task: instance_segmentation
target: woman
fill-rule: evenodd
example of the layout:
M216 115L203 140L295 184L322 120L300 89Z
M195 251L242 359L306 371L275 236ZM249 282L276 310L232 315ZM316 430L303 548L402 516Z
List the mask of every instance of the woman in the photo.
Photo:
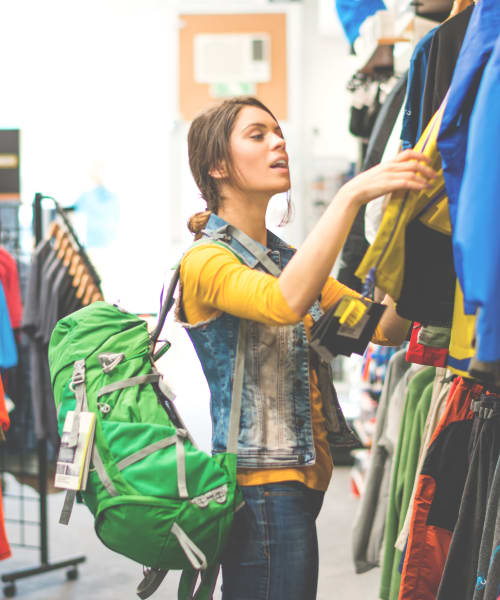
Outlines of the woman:
M181 285L180 314L198 354L211 391L212 441L215 453L226 449L232 381L238 342L244 345L244 371L238 451L238 479L246 504L236 515L231 537L222 562L224 600L308 600L316 598L318 553L315 523L333 470L329 442L333 437L345 441L349 434L336 404L330 399L331 383L322 381L320 363L308 347L307 334L316 318L345 294L357 294L328 276L359 208L374 198L399 189L423 189L435 175L424 156L408 150L394 160L360 174L341 188L301 247L296 252L266 229L265 214L271 196L290 189L288 157L282 132L272 112L255 98L246 97L227 100L196 118L189 129L188 142L190 168L207 205L207 211L194 215L187 224L196 237L207 236L207 243L195 244L185 255L181 263ZM396 315L392 300L385 298L388 307L373 338L376 343L399 345L405 339L409 323ZM282 271L271 275L254 255L260 248ZM239 339L240 325L244 320L247 334Z

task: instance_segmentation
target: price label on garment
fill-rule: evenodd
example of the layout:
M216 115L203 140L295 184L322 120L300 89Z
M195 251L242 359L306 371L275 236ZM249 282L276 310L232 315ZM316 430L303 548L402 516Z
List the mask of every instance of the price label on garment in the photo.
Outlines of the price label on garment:
M346 325L349 327L355 327L365 315L368 307L360 299L346 296L341 299L335 311L335 316L339 318L339 323L342 325Z

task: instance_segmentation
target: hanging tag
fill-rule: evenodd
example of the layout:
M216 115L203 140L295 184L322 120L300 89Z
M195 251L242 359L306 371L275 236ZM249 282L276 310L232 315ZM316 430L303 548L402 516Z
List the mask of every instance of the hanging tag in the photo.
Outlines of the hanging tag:
M311 345L324 360L331 360L338 354L349 356L353 353L363 354L387 306L369 300L363 297L346 296L341 298L328 312L316 322L311 330Z
M340 301L334 313L335 316L339 318L339 322L342 326L345 324L350 327L357 325L366 313L368 307L361 299L344 296Z

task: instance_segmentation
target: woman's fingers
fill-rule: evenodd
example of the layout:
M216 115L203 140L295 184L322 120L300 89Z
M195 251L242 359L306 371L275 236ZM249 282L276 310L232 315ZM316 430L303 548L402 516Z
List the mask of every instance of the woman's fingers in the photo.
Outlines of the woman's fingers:
M425 164L420 163L413 161L410 163L395 163L394 168L397 170L408 170L419 174L430 179L434 179L437 175L434 169Z
M411 160L415 160L430 164L430 159L426 155L411 149L409 149L399 153L394 159L394 161L401 162Z
M407 150L397 155L393 160L375 166L354 178L348 185L363 204L377 197L400 190L424 190L432 185L438 173L430 166L431 162L427 156L413 150Z

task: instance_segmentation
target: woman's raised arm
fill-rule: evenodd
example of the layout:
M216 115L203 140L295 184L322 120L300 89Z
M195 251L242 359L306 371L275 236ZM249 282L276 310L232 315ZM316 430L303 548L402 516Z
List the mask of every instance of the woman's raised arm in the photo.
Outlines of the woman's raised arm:
M401 189L418 190L425 189L437 173L429 166L427 157L412 150L407 150L397 155L395 159L378 165L360 174L348 182L339 190L318 222L283 271L278 280L282 294L291 310L301 317L305 315L320 293L343 245L355 217L361 206L378 197Z

